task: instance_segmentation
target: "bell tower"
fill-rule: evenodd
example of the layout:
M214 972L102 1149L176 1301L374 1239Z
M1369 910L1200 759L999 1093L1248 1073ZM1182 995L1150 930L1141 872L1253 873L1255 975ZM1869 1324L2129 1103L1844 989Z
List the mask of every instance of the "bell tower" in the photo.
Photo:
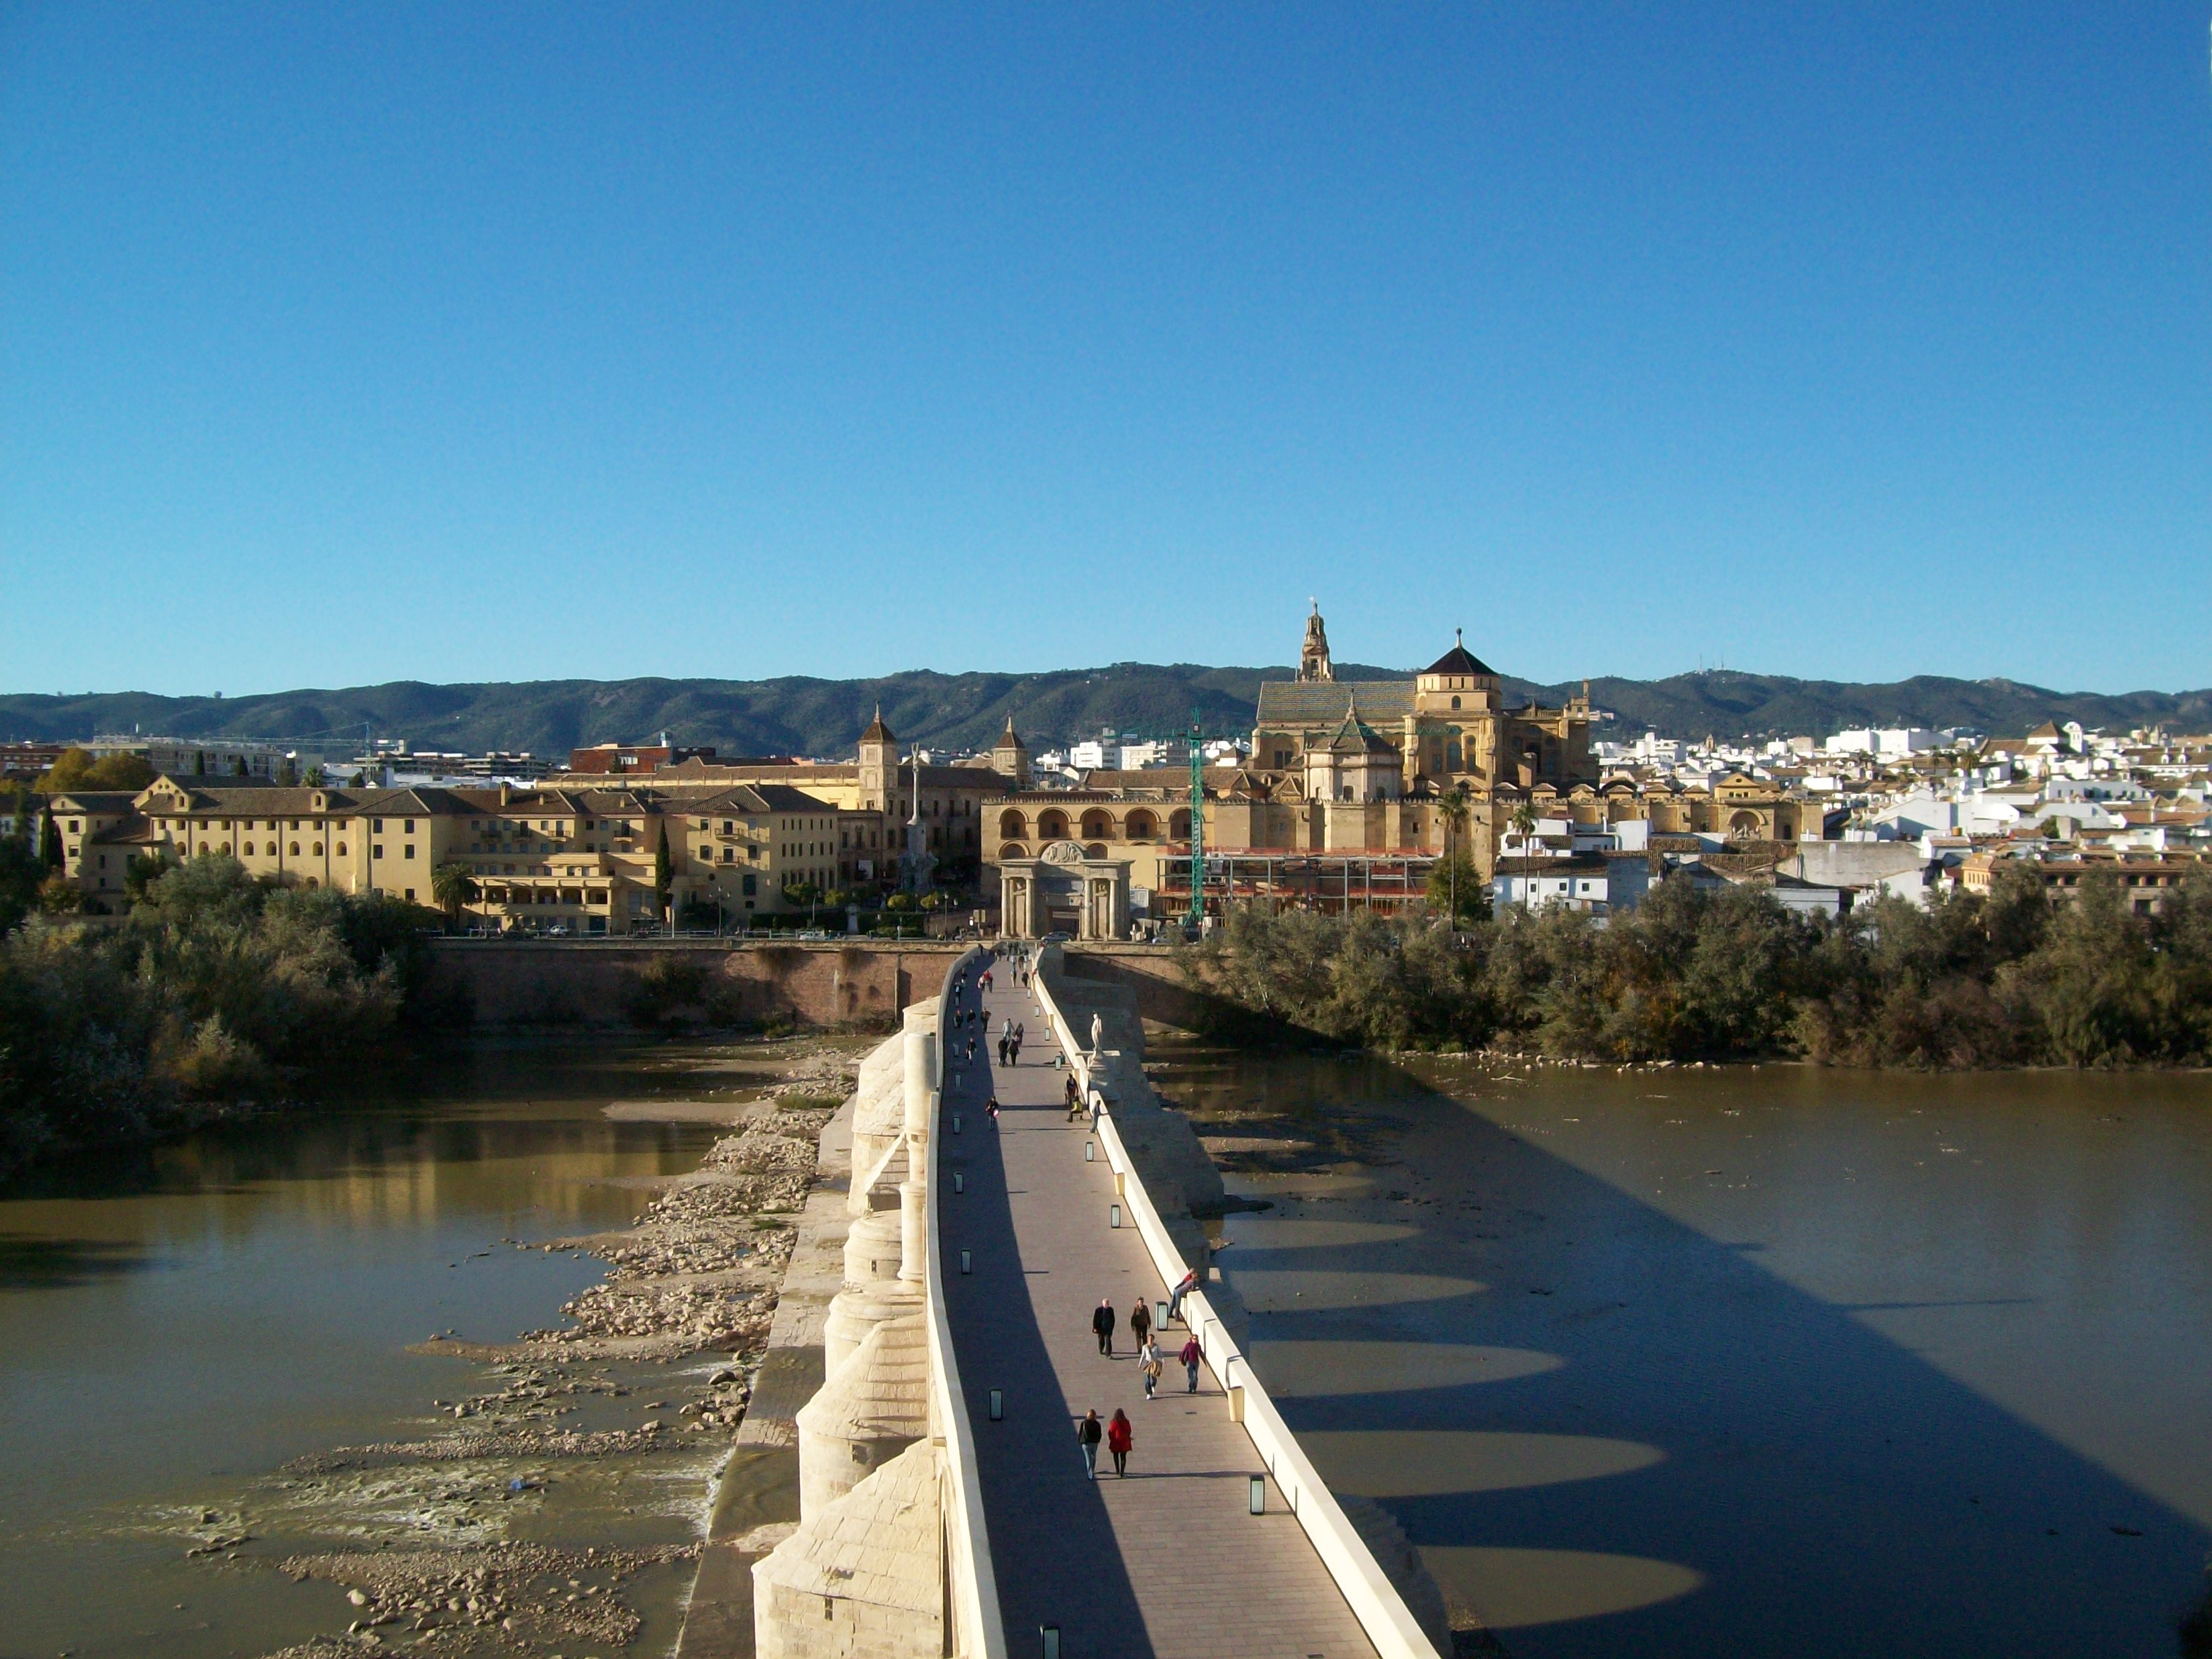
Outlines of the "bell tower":
M1334 675L1324 623L1316 599L1310 602L1313 607L1306 625L1297 680L1300 683L1333 682Z
M878 703L873 719L860 738L859 747L860 805L862 810L889 811L898 761L897 740L883 719Z

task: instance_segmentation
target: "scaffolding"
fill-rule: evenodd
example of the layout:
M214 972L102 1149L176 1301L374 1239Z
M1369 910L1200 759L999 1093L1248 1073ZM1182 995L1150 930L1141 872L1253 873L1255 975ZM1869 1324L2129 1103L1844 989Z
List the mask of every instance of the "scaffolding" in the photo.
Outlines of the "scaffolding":
M1219 916L1228 902L1262 902L1280 909L1301 908L1342 915L1358 909L1397 912L1425 904L1429 875L1439 860L1438 854L1384 850L1317 854L1285 851L1205 852L1194 837L1190 857L1163 863L1164 888L1155 900L1165 913Z

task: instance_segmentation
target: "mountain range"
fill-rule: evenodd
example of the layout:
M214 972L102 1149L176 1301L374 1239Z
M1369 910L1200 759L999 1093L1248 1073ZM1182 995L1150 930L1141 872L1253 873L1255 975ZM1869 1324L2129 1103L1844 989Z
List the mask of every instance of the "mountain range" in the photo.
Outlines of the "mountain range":
M562 680L441 685L416 682L229 697L175 697L131 692L58 696L0 693L0 737L59 742L125 731L196 738L274 739L308 752L349 757L364 732L439 750L526 750L542 757L603 741L642 743L665 730L677 744L715 747L723 755L848 756L877 706L902 739L952 749L987 746L1010 716L1036 749L1112 731L1153 735L1187 732L1194 717L1208 736L1249 732L1260 682L1291 678L1291 668L1126 664L1030 674L903 672L872 678ZM1627 740L1650 728L1678 738L1762 738L1874 726L1968 727L1995 735L2020 735L2046 720L2120 731L2159 723L2198 733L2212 728L2212 691L2062 692L2003 678L1970 681L1926 675L1892 684L1854 684L1717 669L1651 681L1604 678L1589 682L1593 704L1611 714L1598 735ZM1578 687L1505 679L1507 698L1555 704ZM1408 678L1412 671L1339 664L1339 679Z

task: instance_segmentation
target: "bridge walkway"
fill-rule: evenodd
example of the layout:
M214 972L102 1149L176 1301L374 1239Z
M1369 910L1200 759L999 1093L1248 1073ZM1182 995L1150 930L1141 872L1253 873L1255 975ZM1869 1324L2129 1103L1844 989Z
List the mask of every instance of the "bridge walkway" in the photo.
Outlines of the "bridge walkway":
M1249 1477L1266 1470L1211 1370L1202 1366L1197 1395L1186 1395L1180 1325L1160 1344L1169 1364L1156 1401L1146 1401L1127 1317L1139 1297L1154 1305L1167 1294L1134 1225L1108 1226L1114 1180L1103 1154L1086 1163L1087 1125L1066 1121L1049 1024L1002 963L976 1034L976 1056L945 1079L938 1204L948 1314L977 1446L980 1482L1011 1659L1039 1654L1041 1626L1057 1626L1063 1659L1367 1659L1376 1651L1272 1480L1264 1515L1249 1513ZM1119 1406L1135 1426L1127 1478L1116 1478L1102 1445L1097 1482L1085 1480L1074 1426L1089 1408L1107 1422ZM1018 1067L997 1066L994 1033L1008 1017L1025 1024L1028 1041ZM1111 1297L1118 1315L1115 1357L1101 1356L1090 1322L1101 1297ZM982 1108L994 1089L1002 1110L995 1131ZM989 1421L989 1390L1002 1391L1004 1420ZM973 985L960 1006L977 1006Z

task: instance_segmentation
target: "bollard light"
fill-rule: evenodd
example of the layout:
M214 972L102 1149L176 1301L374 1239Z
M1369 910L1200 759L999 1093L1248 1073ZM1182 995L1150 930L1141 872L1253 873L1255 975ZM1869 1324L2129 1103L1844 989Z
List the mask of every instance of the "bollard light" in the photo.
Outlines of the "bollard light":
M988 1410L989 1420L999 1421L1003 1419L1003 1395L1000 1389L994 1389L988 1391Z
M964 1193L964 1175L961 1172L956 1170L953 1174L953 1189L956 1194Z
M1089 1162L1095 1162L1095 1142L1086 1141L1084 1151L1085 1161Z
M1060 1659L1060 1630L1057 1626L1048 1625L1040 1626L1041 1659Z
M1169 1304L1166 1300L1161 1299L1155 1302L1156 1316L1153 1324L1154 1329L1164 1332L1170 1322Z
M1266 1504L1266 1481L1264 1476L1255 1474L1249 1478L1249 1511L1251 1515L1259 1516L1265 1513Z
M1109 1206L1109 1228L1119 1229L1121 1224L1121 1206L1118 1203Z
M972 1273L972 1259L970 1250L964 1249L960 1252L960 1271L964 1275Z
M955 1114L952 1117L951 1123L952 1132L957 1134L962 1133L962 1120L960 1115Z

